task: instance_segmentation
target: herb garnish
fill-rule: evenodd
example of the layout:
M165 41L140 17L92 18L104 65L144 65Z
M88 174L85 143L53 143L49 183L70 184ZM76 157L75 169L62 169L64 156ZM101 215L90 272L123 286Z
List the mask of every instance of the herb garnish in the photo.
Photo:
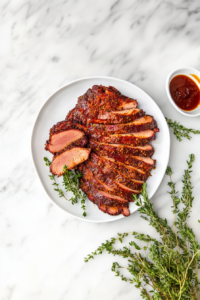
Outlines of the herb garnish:
M173 129L173 132L177 139L177 140L182 141L183 136L184 137L188 139L189 141L192 137L191 138L190 133L196 134L200 134L200 130L189 129L185 127L182 125L179 124L181 123L174 121L174 123L171 119L165 118L169 127Z
M198 270L200 267L200 246L195 239L195 235L192 229L187 225L187 219L189 218L193 200L191 180L191 170L195 157L191 153L190 158L187 162L188 168L184 171L183 182L182 195L179 199L174 183L171 178L173 173L170 167L167 168L166 173L170 178L168 185L171 189L170 194L173 202L172 211L174 215L174 231L165 219L160 218L153 208L153 206L148 197L145 183L142 190L143 201L134 197L142 218L150 223L160 235L160 239L155 239L147 235L138 233L134 231L121 234L116 238L112 238L104 243L94 252L85 258L85 262L106 251L110 254L121 256L128 259L128 265L127 269L131 275L130 279L126 277L119 272L122 267L115 261L112 266L112 271L124 281L128 281L141 290L141 295L143 299L161 300L165 299L176 300L198 300L199 283L198 274ZM134 241L130 242L128 246L133 246L137 251L132 252L130 247L125 246L121 249L114 248L114 244L118 240L122 243L124 238L130 234L136 239L144 242L148 245L141 247ZM140 250L149 251L145 256L140 253ZM145 288L150 285L150 291Z
M79 188L79 178L83 176L82 175L78 170L68 170L66 165L64 165L63 170L64 172L63 177L63 181L62 183L67 193L69 191L73 193L73 195L69 200L72 204L73 205L77 203L78 203L79 198L81 200L81 204L82 204L81 208L83 209L83 216L86 217L86 205L85 207L86 194L82 192ZM60 197L64 197L66 201L67 199L62 189L59 189L59 185L56 181L55 175L51 173L51 175L49 175L50 179L54 181L52 185L56 186L54 187L57 187L53 189L58 192L59 196ZM51 163L47 157L44 157L44 159L46 166L50 166L52 164Z
M63 169L64 170L63 179L63 185L66 191L70 191L75 195L68 200L71 201L73 205L78 202L78 199L81 199L81 204L82 204L81 208L83 209L83 216L86 217L86 205L85 207L86 194L82 192L79 188L79 178L83 176L82 175L78 170L67 170L67 166L65 165Z

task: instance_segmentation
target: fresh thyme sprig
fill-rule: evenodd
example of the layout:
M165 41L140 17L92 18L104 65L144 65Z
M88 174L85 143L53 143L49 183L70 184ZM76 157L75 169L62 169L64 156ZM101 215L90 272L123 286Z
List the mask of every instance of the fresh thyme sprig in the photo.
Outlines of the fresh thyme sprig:
M174 123L171 119L165 118L169 127L173 129L173 132L177 139L177 140L182 141L182 137L183 139L184 137L188 139L189 141L192 137L191 138L190 133L196 134L200 134L200 130L189 129L185 127L182 125L179 124L181 123L174 121Z
M118 262L114 262L112 266L112 271L124 281L132 283L141 290L141 295L143 299L161 300L198 300L199 285L198 270L200 267L200 245L196 240L193 230L188 226L187 221L189 217L192 206L193 200L191 179L192 165L195 158L193 153L187 163L188 167L184 172L182 195L179 199L176 186L171 177L173 173L170 167L167 168L166 173L170 179L168 184L171 189L170 194L173 202L172 211L174 215L174 232L165 219L160 218L154 210L153 206L148 197L145 183L141 193L143 200L134 197L142 218L150 223L160 235L160 239L155 239L147 235L141 234L134 231L120 234L116 238L112 238L104 243L93 252L85 258L85 262L106 251L111 254L121 256L127 259L128 265L126 268L129 272L131 276L129 278L120 273L120 270L125 267L120 266ZM121 250L114 247L116 241L122 242L130 233L134 238L144 242L145 246L141 247L135 241L129 242L129 247L125 246ZM145 255L141 255L141 250L147 251ZM145 286L149 286L148 290Z
M70 191L74 194L73 195L69 200L73 205L78 202L79 198L81 200L81 204L82 204L81 208L83 209L83 216L86 217L86 205L85 207L86 194L81 191L79 187L79 178L83 176L82 175L78 170L67 170L67 166L65 165L63 169L64 170L63 179L63 185L66 191Z
M63 176L63 181L62 183L67 193L69 191L73 193L73 195L69 200L73 205L77 203L78 203L79 198L81 201L81 207L83 210L83 216L86 217L86 208L85 204L86 196L79 188L79 178L83 175L77 170L68 170L66 164L63 168L64 173ZM64 197L66 201L67 199L63 190L59 188L59 186L57 182L56 181L55 175L51 173L50 176L49 174L50 179L54 181L52 185L53 185L55 186L54 190L58 192L59 196L60 197ZM51 163L49 159L45 156L44 159L46 166L50 167Z
M55 188L53 189L58 192L59 196L60 197L64 197L66 201L67 199L64 194L64 193L61 189L57 188L59 187L59 185L56 181L55 175L51 173L49 176L50 179L53 180L52 186L53 184ZM44 159L46 166L50 167L51 163L49 159L46 157L44 157Z

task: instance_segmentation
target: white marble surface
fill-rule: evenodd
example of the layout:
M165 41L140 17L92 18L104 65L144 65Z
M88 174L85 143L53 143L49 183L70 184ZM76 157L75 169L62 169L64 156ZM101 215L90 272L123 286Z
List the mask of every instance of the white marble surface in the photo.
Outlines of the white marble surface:
M97 2L89 0L77 1L2 0L0 4L0 34L1 38L0 53L0 131L1 135L0 210L0 300L94 300L118 300L141 299L138 291L133 286L121 281L110 270L112 262L118 259L106 254L87 264L82 259L105 240L119 232L134 230L156 234L136 212L128 218L106 224L92 224L76 220L50 203L37 178L32 165L30 154L30 140L31 130L38 111L49 95L65 83L85 76L100 75L118 77L136 84L153 97L166 116L179 121L186 126L200 129L200 118L188 118L179 114L168 101L165 90L165 79L171 69L181 66L190 66L200 69L200 1L171 1L102 0ZM199 166L200 162L200 136L194 136L191 141L178 142L171 133L171 149L170 164L175 172L173 177L181 189L181 179L189 154L193 152L196 156L192 181L194 186L195 204L190 222L200 242L200 230L197 221L200 217L200 188L199 184L200 176ZM166 176L152 200L157 211L172 222L170 211L171 202L167 193Z

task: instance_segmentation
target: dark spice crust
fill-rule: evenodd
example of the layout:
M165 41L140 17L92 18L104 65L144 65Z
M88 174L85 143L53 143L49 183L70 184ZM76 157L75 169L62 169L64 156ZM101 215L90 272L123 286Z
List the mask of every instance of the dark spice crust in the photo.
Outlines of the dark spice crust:
M136 107L138 103L137 102L137 101L131 98L125 96L121 94L118 90L111 86L107 87L100 85L101 86L95 85L91 88L93 89L88 89L88 91L83 95L78 98L78 106L82 108L85 115L90 118L96 118L97 120L100 109L101 110L106 111L116 111L123 110L123 105L130 103L131 103Z
M104 143L98 143L97 141L90 139L89 142L89 147L95 152L98 154L100 150L102 156L113 155L130 155L147 157L151 157L154 153L154 149L151 145L151 149L145 150L135 147L128 147L125 145L112 145Z
M141 122L140 124L135 124L134 121L130 123L124 124L106 125L98 124L94 124L87 126L87 134L97 139L101 138L103 136L108 136L112 134L121 133L127 133L145 131L151 129L149 130L153 130L158 131L156 122L153 118L152 116L145 116L144 118L148 117L149 119L149 121L145 123Z
M103 170L105 168L109 168L111 173L112 171L113 173L118 171L122 173L122 174L126 176L126 175L130 176L130 178L137 180L146 181L149 176L151 176L150 172L142 170L140 170L136 168L134 168L118 161L110 161L110 160L99 156L94 153L91 153L90 158L92 162L98 166Z
M148 138L136 137L130 135L124 136L119 134L106 136L100 136L97 140L100 142L108 143L113 144L122 144L132 146L143 146L147 144L151 141L155 139L156 136L155 131L152 131L152 135L149 137ZM95 136L93 137L92 135L92 138L95 138Z
M133 156L125 155L120 155L110 154L109 152L108 157L114 159L115 161L115 163L117 163L119 162L124 164L130 166L137 168L146 172L150 172L151 170L155 168L156 164L156 159L155 161L154 159L152 164L150 164L144 161L140 160ZM103 156L102 150L97 153L101 156Z
M71 122L72 121L65 121L67 120L59 122L50 129L50 137L53 134L64 131L70 129L78 129L83 131L84 132L88 131L86 130L88 129L84 126L80 124Z

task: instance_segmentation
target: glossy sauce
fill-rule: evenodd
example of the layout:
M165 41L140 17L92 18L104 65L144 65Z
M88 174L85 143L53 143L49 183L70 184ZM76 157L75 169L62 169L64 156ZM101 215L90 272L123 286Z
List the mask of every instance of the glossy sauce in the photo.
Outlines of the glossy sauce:
M195 82L192 79L185 75L178 75L173 78L172 79L169 86L170 93L176 105L183 110L188 111L195 110L193 109L197 108L200 103L200 92L199 88Z
M200 79L197 75L193 74L189 74L192 76L196 79L198 83L200 83Z

